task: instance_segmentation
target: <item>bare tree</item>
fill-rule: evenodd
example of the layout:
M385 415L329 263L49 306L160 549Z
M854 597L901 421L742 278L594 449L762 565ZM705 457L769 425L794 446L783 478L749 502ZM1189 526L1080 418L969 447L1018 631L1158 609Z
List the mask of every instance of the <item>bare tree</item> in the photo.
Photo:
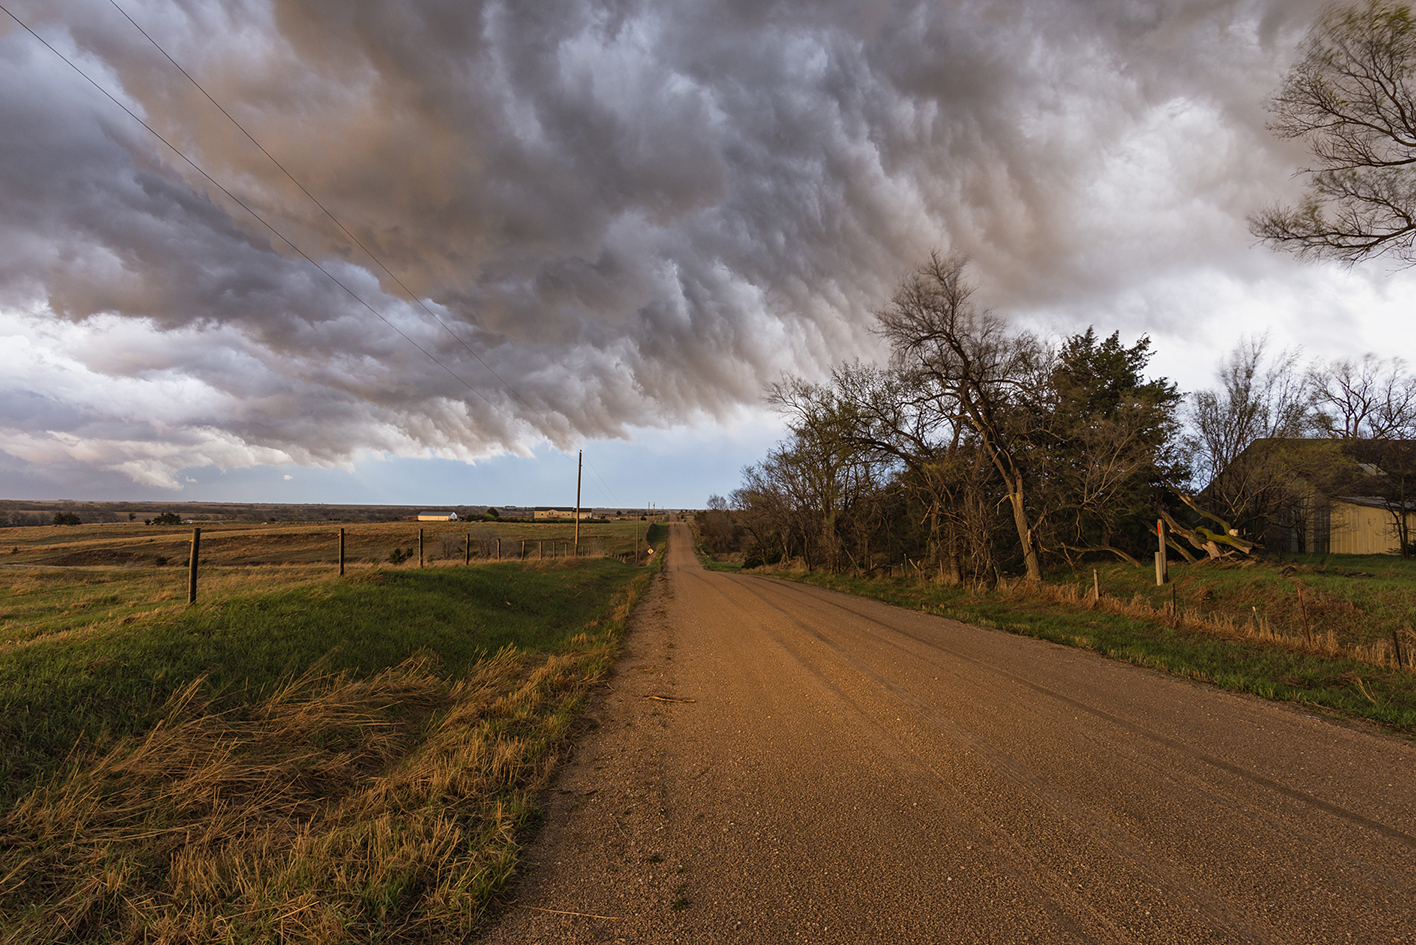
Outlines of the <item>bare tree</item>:
M1412 555L1410 505L1416 494L1416 380L1401 358L1380 359L1370 353L1357 361L1346 359L1315 365L1310 373L1320 428L1330 437L1342 442L1345 454L1360 464L1364 474L1353 490L1378 498L1392 519L1392 530L1404 558Z
M1316 163L1302 171L1308 178L1308 193L1297 207L1273 206L1249 218L1252 233L1270 244L1305 257L1325 257L1351 262L1386 253L1408 263L1416 262L1416 102L1411 83L1416 71L1416 27L1409 6L1380 0L1369 0L1353 7L1333 9L1313 27L1301 48L1301 55L1270 102L1271 130L1280 137L1305 141Z
M886 459L851 435L859 426L857 405L836 382L826 385L809 383L799 378L789 376L769 389L768 402L785 415L793 436L782 457L791 476L798 508L815 520L807 551L814 550L827 569L840 571L848 558L857 569L870 568L870 523L875 517L875 504Z
M925 510L926 546L930 566L955 584L962 580L958 535L948 528L950 512L958 506L959 477L953 473L960 446L960 428L938 413L932 398L917 388L907 372L856 363L833 370L832 382L842 398L854 405L847 434L858 447L879 456L882 470L895 466L897 484L908 494L916 496ZM948 538L941 538L942 531L950 531Z
M715 494L709 497L706 509L696 516L696 527L703 542L714 554L721 554L735 550L737 531L727 499Z
M1344 359L1314 365L1309 376L1317 409L1317 423L1327 435L1348 440L1362 439L1385 440L1408 438L1416 420L1416 377L1407 372L1405 362L1399 358L1381 359L1372 353L1358 360Z
M1258 439L1301 437L1310 431L1312 394L1308 375L1301 370L1298 350L1286 349L1269 356L1267 336L1243 338L1216 371L1219 388L1195 392L1191 418L1190 448L1195 462L1194 472L1205 482L1212 482L1233 465L1236 459Z
M965 260L958 256L945 258L936 253L904 280L885 309L876 313L880 333L891 342L897 366L911 376L917 388L931 392L940 413L970 427L983 453L1002 481L1022 551L1028 580L1041 581L1041 569L1034 529L1037 524L1029 508L1029 485L1014 407L1027 399L1038 378L1046 375L1047 349L1031 335L1010 333L1001 317L973 302L974 287L965 279Z
M1234 533L1247 534L1254 541L1261 541L1264 532L1281 520L1301 530L1302 496L1293 479L1304 458L1284 443L1308 434L1312 429L1311 388L1294 349L1267 355L1267 337L1243 339L1218 369L1219 388L1195 393L1190 420L1191 434L1186 438L1196 479L1205 486L1202 502L1182 491L1183 501L1221 527L1216 531L1200 526L1192 543L1215 555L1220 544L1246 551L1251 543Z
M796 542L797 519L783 469L782 449L773 449L762 462L743 468L743 485L731 493L730 499L735 519L748 533L747 551L763 560L774 562L791 555Z

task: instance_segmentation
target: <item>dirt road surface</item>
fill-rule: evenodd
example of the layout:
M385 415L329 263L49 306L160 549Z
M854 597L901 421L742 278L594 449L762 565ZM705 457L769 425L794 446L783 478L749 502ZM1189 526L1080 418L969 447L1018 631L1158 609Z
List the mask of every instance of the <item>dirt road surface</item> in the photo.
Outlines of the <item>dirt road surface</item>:
M790 583L703 571L692 555L686 526L673 526L666 572L639 612L619 665L590 708L591 730L555 784L544 829L525 851L526 868L482 938L486 943L695 942L786 943L1165 942L1416 943L1416 747L1409 741L1179 680L1087 653Z

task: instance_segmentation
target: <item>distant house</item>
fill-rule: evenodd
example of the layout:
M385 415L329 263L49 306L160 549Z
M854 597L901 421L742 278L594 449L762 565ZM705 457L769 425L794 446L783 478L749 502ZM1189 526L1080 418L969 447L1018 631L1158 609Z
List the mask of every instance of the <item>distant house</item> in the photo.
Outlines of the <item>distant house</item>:
M1346 554L1397 554L1401 552L1396 517L1401 507L1379 496L1344 496L1316 502L1307 522L1306 545L1317 553ZM1416 526L1416 506L1408 505L1405 514L1408 533Z
M1416 441L1350 441L1290 438L1257 440L1205 490L1211 500L1226 495L1231 501L1244 494L1269 509L1266 527L1260 528L1262 545L1273 551L1330 554L1400 554L1403 540L1410 542L1416 529L1416 497L1407 494L1416 487Z
M421 522L439 522L458 521L458 516L456 512L422 512L417 516L417 520Z
M574 521L576 517L576 509L568 507L536 507L533 516L535 520L567 520ZM581 509L579 514L580 520L588 520L594 518L593 510L588 509Z

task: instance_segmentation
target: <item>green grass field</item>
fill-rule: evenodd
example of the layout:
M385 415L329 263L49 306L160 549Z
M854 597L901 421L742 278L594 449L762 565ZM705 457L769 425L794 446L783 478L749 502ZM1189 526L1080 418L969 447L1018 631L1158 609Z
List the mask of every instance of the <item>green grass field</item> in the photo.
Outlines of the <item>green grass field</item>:
M37 534L0 569L0 880L0 942L457 940L471 933L488 898L514 867L517 841L588 687L612 660L624 622L653 570L609 556L461 566L461 555L431 567L365 565L339 578L325 561L297 560L318 547L329 557L329 527L222 533L244 555L264 546L265 560L214 566L197 605L185 607L185 569L151 563L64 565L46 559L174 541L173 536L104 526L86 548L74 529L16 529ZM607 555L633 552L634 523L614 523L597 537ZM379 550L408 533L371 525L365 544Z

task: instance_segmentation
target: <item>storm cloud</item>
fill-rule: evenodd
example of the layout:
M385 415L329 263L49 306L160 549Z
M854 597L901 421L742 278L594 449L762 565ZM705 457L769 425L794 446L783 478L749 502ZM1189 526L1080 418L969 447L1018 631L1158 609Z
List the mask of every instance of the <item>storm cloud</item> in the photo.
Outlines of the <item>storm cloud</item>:
M122 7L348 229L346 234L107 0L16 0L13 12L269 224L275 235L11 20L0 35L0 447L13 463L110 470L143 484L177 487L182 468L288 462L337 466L369 452L467 459L730 416L785 370L811 374L843 359L878 353L870 319L904 271L934 249L967 253L991 302L1038 319L1085 326L1102 309L1115 329L1178 333L1214 302L1186 296L1197 272L1227 285L1259 285L1288 271L1249 243L1243 215L1292 191L1300 155L1265 132L1263 104L1320 5L1306 0L1094 0L875 2L343 0L119 0Z

